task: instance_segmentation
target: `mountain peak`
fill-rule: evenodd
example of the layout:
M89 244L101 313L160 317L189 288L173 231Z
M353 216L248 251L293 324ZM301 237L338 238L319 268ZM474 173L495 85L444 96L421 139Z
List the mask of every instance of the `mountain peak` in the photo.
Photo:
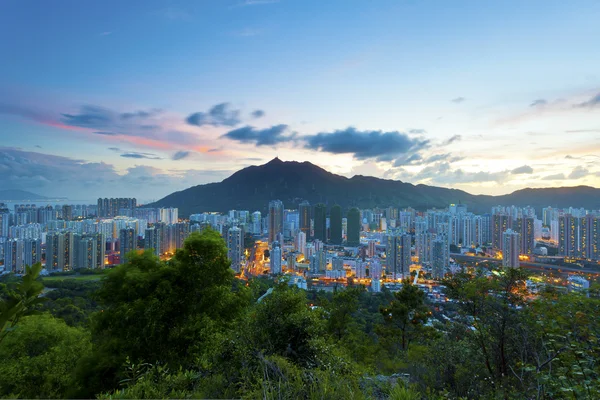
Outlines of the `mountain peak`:
M265 165L276 165L285 163L276 156L275 158L274 158Z

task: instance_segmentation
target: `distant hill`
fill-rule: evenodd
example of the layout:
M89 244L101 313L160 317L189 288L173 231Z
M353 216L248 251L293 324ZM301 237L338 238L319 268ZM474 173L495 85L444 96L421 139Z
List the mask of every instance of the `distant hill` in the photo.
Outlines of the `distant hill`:
M533 206L538 210L545 206L562 207L572 206L593 209L600 209L600 189L583 186L564 188L525 189L501 196L473 195L461 190L444 188L419 184L415 185L399 181L359 175L349 178L334 174L308 162L284 162L276 158L266 164L244 168L221 182L195 186L169 195L158 201L146 206L157 207L178 207L181 215L210 211L223 212L234 209L266 212L269 200L275 199L282 200L286 208L296 208L300 201L307 200L312 204L322 202L331 205L338 203L345 209L355 206L361 208L384 207L392 206L401 207L411 206L417 209L443 208L452 203L465 203L471 211L488 212L493 205Z
M42 200L47 199L47 197L26 191L20 190L0 190L0 201L15 201L38 200Z

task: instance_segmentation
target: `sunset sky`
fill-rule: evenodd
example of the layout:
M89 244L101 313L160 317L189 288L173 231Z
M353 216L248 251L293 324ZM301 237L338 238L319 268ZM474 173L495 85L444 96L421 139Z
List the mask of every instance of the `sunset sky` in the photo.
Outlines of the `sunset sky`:
M24 189L43 195L90 199L100 196L134 196L147 201L198 184L219 181L245 166L265 163L276 156L283 160L310 161L334 173L350 177L357 174L463 189L472 193L503 194L525 187L600 185L600 1L506 0L501 1L335 0L45 1L7 0L0 2L0 189Z

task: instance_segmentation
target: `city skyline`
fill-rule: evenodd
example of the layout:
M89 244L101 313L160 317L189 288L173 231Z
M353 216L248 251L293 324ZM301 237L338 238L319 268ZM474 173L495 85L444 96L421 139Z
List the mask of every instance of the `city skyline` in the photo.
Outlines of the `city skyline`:
M532 1L491 4L463 1L457 4L385 1L374 3L351 1L311 2L234 0L225 2L159 2L51 3L5 2L0 7L0 33L9 40L0 42L0 51L12 61L0 65L0 132L0 187L26 190L47 196L64 196L74 199L122 195L154 200L197 184L216 182L249 165L263 164L276 156L284 160L309 161L334 173L350 177L359 174L466 190L474 194L502 194L526 187L589 186L600 187L599 144L600 76L594 68L600 58L594 39L600 35L600 4L592 1L569 3Z

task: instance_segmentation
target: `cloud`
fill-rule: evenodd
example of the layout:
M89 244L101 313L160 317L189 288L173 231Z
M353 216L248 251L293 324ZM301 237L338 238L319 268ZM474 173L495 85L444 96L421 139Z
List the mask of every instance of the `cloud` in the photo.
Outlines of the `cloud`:
M410 129L408 132L411 134L424 134L428 132L424 129Z
M458 104L463 102L466 101L466 98L462 97L459 97L452 99L451 102Z
M306 136L302 139L306 140L305 148L313 150L317 150L335 154L351 154L358 160L375 159L378 161L391 161L409 152L416 152L429 146L429 141L427 140L409 137L407 134L396 131L385 132L379 131L359 131L353 127L349 127L343 130L339 130L332 132L324 132L314 135Z
M574 105L574 107L583 108L593 108L597 106L600 106L600 93L598 93L587 101Z
M437 163L441 161L445 162L450 163L456 162L464 159L465 157L453 156L449 153L441 154L435 154L428 157L424 157L417 153L413 153L415 154L407 155L404 157L397 158L394 162L393 166L396 167L411 165L415 166L422 165L427 165Z
M413 176L412 179L416 181L429 181L430 183L447 184L459 184L480 183L495 182L500 183L506 180L509 175L509 171L488 172L490 171L466 171L462 169L452 170L451 165L447 162L440 162L424 168Z
M568 179L572 179L574 180L582 178L588 175L589 175L589 171L581 166L578 166L573 169L571 173L569 174Z
M178 151L172 156L172 160L181 160L189 156L191 152L187 151Z
M523 165L523 166L516 168L511 171L511 174L532 174L533 172L533 168L527 165Z
M261 118L265 116L265 111L258 109L254 111L251 114L253 118Z
M118 135L118 133L105 131L95 131L94 134L108 136L114 136Z
M112 34L114 32L108 31L104 31L106 32L102 32L98 35L101 36L107 36Z
M240 117L240 111L232 109L231 108L229 103L221 103L214 106L207 112L196 112L187 117L186 122L191 125L200 126L208 125L215 126L227 126L231 127L237 125L241 122Z
M544 106L545 105L548 103L547 100L543 99L535 99L530 105L530 107Z
M443 146L452 144L453 143L462 139L462 136L460 135L454 135L442 143Z
M127 152L122 154L119 156L126 158L145 159L149 159L158 160L163 158L157 156L157 155L151 153L133 152Z
M119 148L115 147L111 147L107 149L115 152L119 152L123 151Z
M129 168L123 173L118 173L113 165L101 162L99 163L8 147L0 147L0 188L28 190L46 196L66 196L73 200L88 200L94 202L97 197L108 197L131 196L140 199L159 198L170 193L198 184L218 181L230 175L232 171L220 170L174 170L166 171L153 167L137 165Z
M140 110L133 112L120 113L120 117L123 119L142 118L149 118L161 113L163 111L159 109L153 109L148 111Z
M288 125L280 124L282 125L277 125L264 129L259 129L249 126L247 126L230 131L221 136L233 140L243 143L253 143L257 146L267 145L272 146L281 143L288 142L294 140L295 134L284 136L284 133L288 130Z
M543 180L563 180L565 179L565 175L561 173L557 174L555 174L546 176L541 178Z
M107 109L101 107L89 105L85 105L81 107L79 114L62 114L62 122L67 125L81 127L85 128L100 129L113 126L116 116L114 113Z

